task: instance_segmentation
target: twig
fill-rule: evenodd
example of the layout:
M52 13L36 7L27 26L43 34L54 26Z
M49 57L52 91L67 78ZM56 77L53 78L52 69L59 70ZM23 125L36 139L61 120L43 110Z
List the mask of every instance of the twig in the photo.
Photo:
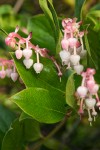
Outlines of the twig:
M65 117L62 121L62 122L59 123L49 134L37 143L35 144L32 150L38 150L39 147L47 140L57 133L59 130L60 129L63 127L66 122L66 121L70 115L72 113L70 112L68 113L67 113Z
M8 35L8 34L5 30L0 27L0 31L3 32L7 37Z
M13 9L15 13L18 13L22 6L24 2L24 0L17 0L17 1Z

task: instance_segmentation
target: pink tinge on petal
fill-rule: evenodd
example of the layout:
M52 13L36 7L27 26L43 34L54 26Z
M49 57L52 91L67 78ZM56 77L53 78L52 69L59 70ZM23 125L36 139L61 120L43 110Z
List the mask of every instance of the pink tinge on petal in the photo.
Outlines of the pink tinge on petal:
M15 54L17 59L21 59L22 57L22 50L16 50Z
M92 94L96 94L98 92L99 88L99 87L96 83L94 86L90 87L88 87L90 93Z
M7 37L5 40L6 45L11 46L13 49L15 47L16 41L14 38Z
M13 32L9 33L8 37L13 38L16 36L16 32Z
M86 86L90 89L94 87L93 86L95 85L95 82L92 80L88 80L86 84L88 85Z
M78 111L79 114L84 114L84 112L82 108L81 107Z
M5 78L6 74L7 73L3 70L1 71L0 72L0 78L3 79Z
M69 44L68 40L64 39L61 41L62 48L66 50L67 49L68 49Z
M84 31L80 32L79 33L79 37L83 37L84 35Z
M94 75L96 73L95 69L89 68L86 70L87 75Z
M76 47L77 41L79 41L75 38L70 38L68 39L69 43L69 46L72 48Z
M9 47L11 39L12 38L8 37L4 39L6 40L5 41L6 45L8 45Z
M78 48L82 45L81 44L78 40L76 43L76 48Z

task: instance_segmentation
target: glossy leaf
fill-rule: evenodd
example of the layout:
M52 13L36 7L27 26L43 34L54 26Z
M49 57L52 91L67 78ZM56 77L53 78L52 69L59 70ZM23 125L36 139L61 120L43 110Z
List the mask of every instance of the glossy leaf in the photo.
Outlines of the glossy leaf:
M12 8L10 5L3 5L1 6L0 7L0 15L11 14L13 9Z
M40 122L47 123L55 123L59 121L64 117L66 113L65 104L65 98L63 93L59 91L53 89L51 90L47 90L39 88L29 88L15 95L11 98L13 102L17 104L23 111L31 116L35 119Z
M98 65L97 65L92 57L91 52L90 45L89 44L87 35L85 35L85 45L90 59L92 64L94 64L91 66L95 66L96 69L98 69ZM89 63L88 65L90 65Z
M27 114L23 112L22 112L20 116L19 121L21 121L25 119L32 119L32 117Z
M66 86L66 103L70 106L75 109L76 105L76 101L74 97L75 92L75 88L74 77L74 73L72 73L68 79Z
M58 54L61 49L61 45L62 33L60 30L59 22L57 14L54 8L53 4L51 0L48 0L48 1L52 15L54 22L55 26L56 40L55 38L56 44L56 53Z
M9 128L11 124L15 118L16 117L15 114L6 108L4 106L0 105L0 147L1 149L1 144L4 136L7 131Z
M2 147L2 149L0 150L25 150L25 142L29 141L33 141L39 139L41 135L40 132L39 126L36 121L30 119L29 121L29 119L19 122L17 118L16 122L15 120L11 127L6 134L3 140Z
M60 30L58 16L57 18L57 14L54 8L52 0L39 0L39 3L41 7L44 12L44 13L46 16L51 26L52 30L54 33L55 40L56 44L56 48L55 48L57 55L58 53L61 49L61 44L60 43L62 36L62 34Z
M14 59L14 61L15 63L19 74L27 87L38 87L42 88L49 89L53 87L64 92L65 92L65 84L64 84L67 80L67 75L65 75L62 77L62 81L60 83L59 77L58 77L56 69L52 61L46 58L41 58L41 60L40 60L44 66L43 71L39 74L37 75L34 70L33 68L28 70L27 70L23 64L22 60L17 60L14 54L12 54L12 56ZM35 62L35 58L34 56L34 60Z
M32 41L35 45L39 45L41 47L46 48L50 50L51 54L55 54L56 47L55 42L54 36L53 29L50 25L50 23L47 18L43 15L38 15L33 17L29 20L28 25L28 31L33 33Z
M5 108L4 106L0 105L0 130L4 133L8 130L12 122L15 118L15 117L14 113Z
M41 7L49 22L52 29L54 29L53 32L54 30L54 35L56 39L56 33L55 24L53 18L52 13L48 6L48 0L39 0L40 7ZM50 1L50 3L51 3L51 2Z
M80 20L82 20L82 10L84 5L86 1L87 0L75 0L75 17L78 18L78 22Z

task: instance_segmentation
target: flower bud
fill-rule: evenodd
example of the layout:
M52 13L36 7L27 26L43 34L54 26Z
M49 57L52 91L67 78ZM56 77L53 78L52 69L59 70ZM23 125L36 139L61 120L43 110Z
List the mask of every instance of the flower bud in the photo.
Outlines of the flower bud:
M61 44L63 49L67 50L69 45L69 43L67 39L62 39Z
M76 47L77 43L78 40L75 38L70 38L68 39L70 48L72 48Z
M93 116L96 116L97 114L96 110L95 112L94 110L92 113Z
M89 92L94 95L95 94L98 92L99 88L99 87L96 83L94 86L89 88Z
M85 103L88 109L92 109L95 105L96 104L96 100L92 98L88 98L90 99L85 99Z
M69 61L70 57L70 53L68 51L64 50L62 50L62 52L61 50L59 54L63 63L64 62L67 64Z
M95 81L93 80L88 80L86 83L88 88L90 89L95 85Z
M10 69L6 69L6 75L9 79L11 77L12 69L8 68Z
M18 78L18 73L13 72L12 74L11 72L11 79L15 82Z
M78 55L71 55L70 57L70 61L72 64L73 65L77 65L78 64L80 60L80 56Z
M43 64L41 63L35 63L33 66L34 69L36 73L40 73L43 69Z
M82 50L80 53L80 57L83 58L86 56L87 52L86 50Z
M30 49L24 49L23 52L23 56L26 58L24 59L29 59L32 55L32 50Z
M77 91L78 95L82 98L86 97L88 90L86 87L82 86L81 86L79 87L78 87Z
M1 70L0 73L0 78L3 79L6 77L6 71L5 70Z
M80 54L82 50L82 46L79 46L76 50L77 54Z
M74 66L74 71L75 69L76 73L80 75L84 68L83 65L79 65L81 64Z
M16 50L15 53L17 59L21 59L23 54L22 50Z
M31 59L24 59L23 62L26 68L29 69L33 64L33 60Z

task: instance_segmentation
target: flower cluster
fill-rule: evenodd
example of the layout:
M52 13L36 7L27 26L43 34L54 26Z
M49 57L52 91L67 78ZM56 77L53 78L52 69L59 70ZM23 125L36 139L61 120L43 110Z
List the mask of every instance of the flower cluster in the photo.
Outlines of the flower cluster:
M77 93L79 100L79 106L80 104L79 113L80 115L84 113L84 109L87 109L89 118L88 117L88 121L90 122L90 125L93 119L92 118L93 115L95 121L95 115L96 117L97 113L95 109L95 106L99 107L100 110L100 102L98 94L99 86L95 81L94 76L95 72L96 73L95 69L88 68L86 71L87 72L82 72L81 77L82 75L82 80L81 87L80 85L77 89Z
M0 59L0 69L1 67L0 74L0 78L3 79L6 77L10 78L15 82L18 78L18 72L17 74L16 70L13 60L9 60L1 58Z
M17 33L19 29L18 25L15 30L15 32L10 33L6 39L5 38L5 43L9 46L13 47L13 48L17 45L18 45L16 49L15 54L17 59L21 59L23 56L24 60L23 58L23 64L25 65L26 69L32 68L31 67L32 65L36 73L40 73L43 69L43 65L44 64L40 63L39 58L39 56L45 57L46 53L47 55L47 51L44 47L43 49L38 47L39 46L35 46L30 42L31 36L32 38L32 33L29 34L27 38L24 38L22 37ZM33 51L34 49L37 58L37 62L35 63L34 64L32 57ZM25 45L25 48L20 48L23 47L24 47Z
M40 61L39 57L42 56L40 57L45 57L51 60L52 60L52 61L54 64L58 72L58 76L61 77L62 75L62 71L61 73L60 67L54 57L49 55L48 53L49 51L45 48L40 48L37 44L36 46L30 42L30 40L32 37L32 32L30 32L27 38L25 38L19 35L18 33L19 27L17 26L14 32L9 33L5 40L6 45L7 45L13 48L16 48L15 54L17 59L25 58L23 60L23 64L25 65L26 69L30 69L33 65L33 68L37 74L41 72L43 69L43 65L44 64L40 63ZM34 61L32 58L33 53L37 54L36 55L37 61L35 64ZM17 45L17 49L16 47Z
M75 18L73 19L67 18L62 21L62 25L64 29L63 32L64 32L64 36L61 42L61 45L63 50L61 50L59 54L61 58L62 62L62 65L67 65L68 67L66 68L68 68L72 67L76 72L77 74L81 74L81 72L82 72L84 68L83 65L80 64L80 59L84 57L86 54L86 50L84 48L83 41L84 31L80 31L80 26L82 22L75 22L78 20Z

